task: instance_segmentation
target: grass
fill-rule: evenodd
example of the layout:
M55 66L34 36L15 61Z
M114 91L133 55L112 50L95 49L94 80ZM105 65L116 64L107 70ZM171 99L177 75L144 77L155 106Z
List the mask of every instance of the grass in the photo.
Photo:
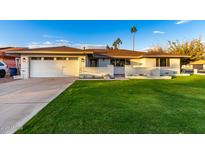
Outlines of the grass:
M18 130L17 133L81 133L107 133L177 133L205 133L205 76L198 76L185 77L180 77L170 80L136 80L114 81L77 81L50 103L41 111L28 122L24 125L23 129Z

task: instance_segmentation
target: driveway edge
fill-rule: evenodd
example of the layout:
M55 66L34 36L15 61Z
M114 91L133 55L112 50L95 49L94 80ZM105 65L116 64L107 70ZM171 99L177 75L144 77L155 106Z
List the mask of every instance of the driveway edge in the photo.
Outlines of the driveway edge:
M65 88L64 86L58 90L60 91L50 99L49 102L42 103L42 106L41 106L37 108L33 111L27 116L25 118L18 122L17 123L13 128L5 132L5 134L13 134L18 130L22 128L25 123L26 123L36 115L45 107L58 96L62 93L76 81L74 79L71 84L70 82Z

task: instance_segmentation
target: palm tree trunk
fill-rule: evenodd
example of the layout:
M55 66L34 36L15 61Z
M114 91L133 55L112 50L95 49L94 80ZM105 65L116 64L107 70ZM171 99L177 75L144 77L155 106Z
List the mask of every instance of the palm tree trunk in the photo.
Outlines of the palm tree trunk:
M133 34L133 52L135 48L135 34Z

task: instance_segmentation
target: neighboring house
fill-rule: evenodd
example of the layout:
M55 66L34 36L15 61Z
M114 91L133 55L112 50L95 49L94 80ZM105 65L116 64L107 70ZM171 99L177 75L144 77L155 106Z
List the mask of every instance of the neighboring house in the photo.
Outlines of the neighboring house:
M24 48L7 47L3 47L5 48L0 48L0 61L2 61L7 65L8 69L11 68L18 68L16 69L20 68L20 55L7 55L6 53L7 51L20 50Z
M182 68L183 72L192 73L204 73L205 71L205 60L200 59L202 60L193 61L186 65L183 65Z
M10 47L6 47L4 48L0 48L0 61L2 61L6 63L6 64L9 68L14 67L16 67L15 57L17 57L12 55L9 56L4 53L9 49L12 49Z
M91 49L83 50L75 48L67 47L64 46L62 47L37 48L31 49L24 49L13 51L8 51L7 54L10 55L16 55L21 57L21 74L23 78L36 77L60 77L71 76L94 75L104 75L108 74L111 76L120 75L125 76L142 75L149 76L153 75L157 76L162 75L169 75L176 74L180 73L180 58L189 56L164 53L152 53L137 51L125 50L119 49L120 50L97 49Z
M189 66L190 64L190 68L194 69L203 70L205 69L205 60L200 60L196 61L190 62Z

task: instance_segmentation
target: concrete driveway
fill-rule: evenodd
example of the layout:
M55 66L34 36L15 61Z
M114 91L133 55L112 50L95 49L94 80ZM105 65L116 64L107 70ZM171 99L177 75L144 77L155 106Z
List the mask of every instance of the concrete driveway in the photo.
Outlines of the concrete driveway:
M24 123L26 122L30 119L44 107L53 99L57 96L76 80L76 78L30 78L32 79L23 80L19 80L11 82L5 83L1 83L0 86L0 132L1 134L6 133L13 133L18 129L23 126Z

